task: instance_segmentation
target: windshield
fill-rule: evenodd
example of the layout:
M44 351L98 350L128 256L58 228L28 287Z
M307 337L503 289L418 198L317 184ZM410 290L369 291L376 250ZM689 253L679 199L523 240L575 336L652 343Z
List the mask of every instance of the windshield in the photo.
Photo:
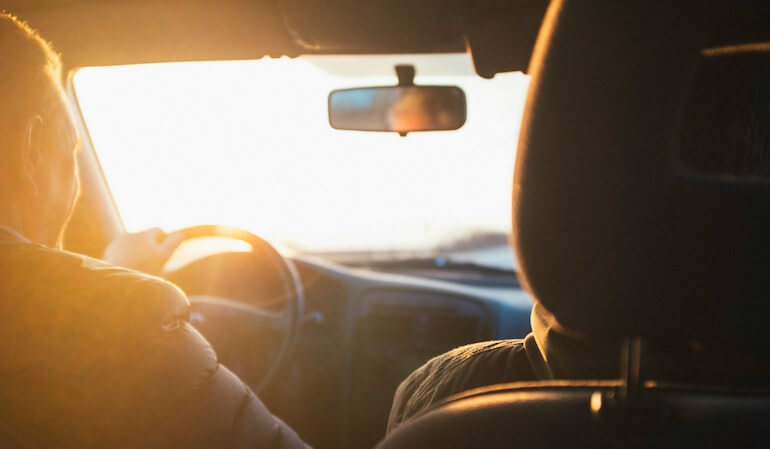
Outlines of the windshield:
M528 78L520 73L501 74L489 81L476 76L467 54L396 56L320 56L242 61L180 63L82 68L74 76L74 88L91 137L127 229L132 232L155 225L170 230L206 222L245 228L297 253L321 255L344 262L360 256L390 258L441 255L511 269L514 261L507 244L511 218L510 200L515 149ZM407 134L342 131L330 128L326 101L332 89L397 84L394 65L407 63L416 66L415 83L457 85L467 93L467 123L458 130Z

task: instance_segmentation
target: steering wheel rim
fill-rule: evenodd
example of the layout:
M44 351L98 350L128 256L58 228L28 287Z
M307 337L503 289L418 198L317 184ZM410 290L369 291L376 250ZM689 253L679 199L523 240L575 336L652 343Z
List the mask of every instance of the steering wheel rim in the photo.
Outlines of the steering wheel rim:
M180 229L174 232L182 235L182 242L198 238L221 237L242 241L250 245L252 253L262 252L269 258L281 277L281 283L286 301L288 317L287 325L275 357L263 376L253 387L256 393L263 391L272 381L296 345L301 329L301 320L305 302L304 291L299 274L293 262L280 254L269 242L250 232L239 228L219 225L197 225ZM201 298L202 302L206 302L219 300L236 303L241 307L252 308L256 317L264 312L257 306L245 305L238 301L227 298L208 295L195 295L189 297L191 304L195 302L196 297Z

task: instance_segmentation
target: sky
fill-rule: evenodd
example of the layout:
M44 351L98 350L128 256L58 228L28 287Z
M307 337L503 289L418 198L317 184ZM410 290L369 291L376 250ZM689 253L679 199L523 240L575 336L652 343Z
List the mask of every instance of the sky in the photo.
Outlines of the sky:
M508 232L510 228L510 200L515 149L528 78L520 73L500 74L490 81L475 76L467 54L408 56L325 56L237 61L159 64L79 69L75 76L76 94L95 148L128 231L160 226L168 231L195 224L214 223L244 228L299 252L424 250L474 232ZM417 72L416 83L458 85L465 91L468 105L467 123L458 131L414 133L402 138L394 133L373 133L333 130L328 124L327 99L332 89L395 84L394 64L414 62Z

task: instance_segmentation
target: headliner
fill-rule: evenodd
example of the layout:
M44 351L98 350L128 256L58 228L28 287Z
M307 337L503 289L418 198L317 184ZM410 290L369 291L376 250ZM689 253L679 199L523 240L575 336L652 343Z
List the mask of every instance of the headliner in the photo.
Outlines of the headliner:
M492 75L495 71L524 70L548 0L486 0L482 1L402 0L380 1L366 0L77 0L0 0L0 8L13 13L30 23L62 53L66 67L178 61L250 59L268 56L311 54L384 54L464 52L479 45L485 46L484 58L493 64L482 72ZM524 31L502 43L503 36L491 21L499 20L505 18L506 27ZM497 61L502 54L515 54L516 61Z

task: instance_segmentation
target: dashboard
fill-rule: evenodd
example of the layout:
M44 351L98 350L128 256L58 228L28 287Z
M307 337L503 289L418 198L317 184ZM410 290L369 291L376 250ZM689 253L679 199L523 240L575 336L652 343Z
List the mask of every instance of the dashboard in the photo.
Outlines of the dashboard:
M305 307L293 355L284 361L274 379L259 395L271 411L292 426L309 444L318 449L338 449L371 448L383 437L393 396L400 382L430 358L462 345L493 339L523 338L530 330L531 299L516 283L503 286L492 279L487 286L476 279L473 286L425 277L383 273L337 265L321 259L293 258L305 292ZM218 253L192 263L167 277L183 288L188 295L217 294L248 306L258 306L260 301L274 296L281 291L271 267L253 253ZM218 354L220 361L253 387L257 385L266 355L274 350L280 340L268 330L260 328L252 316L238 311L249 309L234 307L217 314L193 312L190 320L209 340Z
M371 448L383 437L394 392L403 379L429 359L458 346L491 339L522 338L530 331L531 300L521 288L497 288L473 287L430 279L347 268L320 260L297 258L295 262L306 290L306 307L303 329L295 356L283 369L276 383L260 395L271 410L294 427L307 442L317 448Z

